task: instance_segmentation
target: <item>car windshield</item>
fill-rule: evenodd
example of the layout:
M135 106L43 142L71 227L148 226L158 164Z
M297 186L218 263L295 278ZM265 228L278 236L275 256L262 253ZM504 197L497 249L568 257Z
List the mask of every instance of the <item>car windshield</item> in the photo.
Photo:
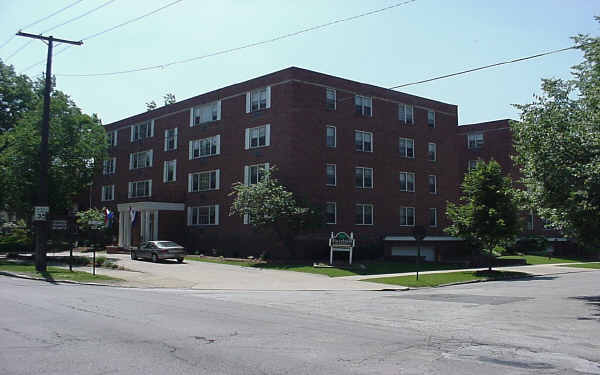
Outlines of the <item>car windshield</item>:
M170 241L159 241L155 243L157 244L156 245L161 248L177 247L181 247L181 246L174 242Z

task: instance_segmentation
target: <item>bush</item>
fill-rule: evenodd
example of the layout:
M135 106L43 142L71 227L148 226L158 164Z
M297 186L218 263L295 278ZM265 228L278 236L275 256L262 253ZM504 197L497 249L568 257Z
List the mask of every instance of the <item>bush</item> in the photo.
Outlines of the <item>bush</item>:
M532 235L525 237L518 240L515 245L511 246L509 250L510 252L533 253L545 253L549 245L548 240L542 236Z
M7 231L8 233L4 235L0 236L0 253L23 252L30 252L32 248L32 240L30 231L29 231L22 220L17 225L11 228Z

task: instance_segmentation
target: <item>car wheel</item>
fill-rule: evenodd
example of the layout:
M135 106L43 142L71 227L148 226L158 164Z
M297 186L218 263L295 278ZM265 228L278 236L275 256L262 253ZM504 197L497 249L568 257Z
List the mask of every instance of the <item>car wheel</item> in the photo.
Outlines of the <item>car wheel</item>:
M154 252L152 255L152 262L157 263L158 261L158 257Z
M131 259L133 260L137 260L137 256L135 252L136 251L131 251Z
M177 258L177 262L180 263L182 263L184 259L183 257L179 257L181 258Z

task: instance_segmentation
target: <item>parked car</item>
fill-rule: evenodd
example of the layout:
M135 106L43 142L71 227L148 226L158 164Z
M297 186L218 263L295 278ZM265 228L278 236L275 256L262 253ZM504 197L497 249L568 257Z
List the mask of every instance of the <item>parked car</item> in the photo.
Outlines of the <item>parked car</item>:
M150 259L154 262L164 259L176 259L179 263L183 262L185 254L185 248L176 243L171 241L147 241L140 244L137 249L131 250L131 260L144 259Z

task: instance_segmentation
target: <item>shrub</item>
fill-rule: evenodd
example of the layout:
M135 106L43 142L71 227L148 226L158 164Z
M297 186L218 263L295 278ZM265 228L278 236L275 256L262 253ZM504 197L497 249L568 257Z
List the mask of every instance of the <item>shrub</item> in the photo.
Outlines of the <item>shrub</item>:
M24 221L19 221L16 226L14 226L7 230L7 234L0 236L0 253L23 252L27 252L31 251L32 245L32 241L31 234L29 230L25 225Z

